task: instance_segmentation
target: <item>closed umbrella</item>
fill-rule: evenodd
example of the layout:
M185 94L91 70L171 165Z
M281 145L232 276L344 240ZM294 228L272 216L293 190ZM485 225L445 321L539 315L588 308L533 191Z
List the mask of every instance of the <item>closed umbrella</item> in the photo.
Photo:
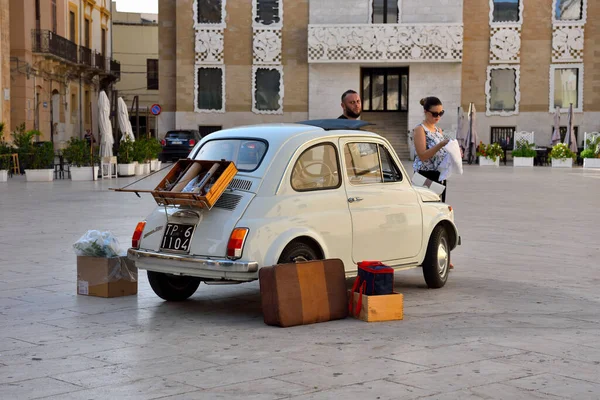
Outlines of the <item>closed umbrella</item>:
M466 146L467 160L470 165L475 157L476 148L478 143L478 137L476 127L476 111L474 103L471 103L469 107L467 127L467 132L465 144Z
M122 133L121 141L125 140L127 136L132 142L135 141L135 137L134 137L131 124L129 118L127 106L122 97L118 97L118 119L119 127Z
M114 153L112 149L114 142L111 123L110 122L110 105L109 100L105 92L101 91L99 95L98 103L99 115L99 128L101 137L100 154L101 157L112 157Z
M465 142L466 136L464 120L464 114L461 107L458 107L457 129L457 131L456 138L460 146L460 147L464 149L466 147Z
M576 139L574 133L573 109L572 102L569 107L568 117L567 132L565 138L564 143L567 144L572 152L577 153L578 149Z
M554 128L553 133L551 139L551 141L552 147L560 142L560 107L556 107L556 110L554 116Z

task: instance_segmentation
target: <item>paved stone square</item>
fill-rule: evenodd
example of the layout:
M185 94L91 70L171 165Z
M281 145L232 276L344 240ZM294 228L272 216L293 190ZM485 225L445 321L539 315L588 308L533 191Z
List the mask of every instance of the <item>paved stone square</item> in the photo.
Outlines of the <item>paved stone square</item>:
M396 273L396 290L405 295L404 321L367 323L352 319L284 329L266 326L262 320L258 283L229 286L202 286L187 303L165 303L152 292L142 271L137 296L110 299L76 296L76 259L71 245L88 229L111 230L126 247L136 223L156 206L150 195L111 192L106 189L132 182L132 178L97 182L26 183L21 176L0 185L0 399L290 399L560 399L599 399L600 388L600 171L554 169L547 167L524 169L465 166L465 175L451 178L447 202L453 205L464 244L453 253L455 268L443 290L427 290L420 269Z

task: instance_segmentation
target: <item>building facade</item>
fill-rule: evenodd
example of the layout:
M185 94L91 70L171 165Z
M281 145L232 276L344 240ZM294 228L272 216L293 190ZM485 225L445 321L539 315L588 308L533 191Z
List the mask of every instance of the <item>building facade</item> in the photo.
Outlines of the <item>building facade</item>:
M117 80L120 67L119 63L112 59L110 0L10 0L10 15L11 125L12 129L24 122L26 129L38 129L42 134L39 140L52 141L57 148L62 148L71 137L82 137L88 128L97 138L97 100L100 90L110 91L112 84Z
M159 138L171 129L199 129L204 133L233 126L267 122L288 122L305 120L308 116L308 79L307 48L308 0L159 0L159 94L162 111L158 120Z
M401 157L408 158L409 153L407 133L423 120L423 109L419 103L420 99L430 95L439 97L448 111L456 111L460 101L463 35L462 16L462 0L332 0L326 1L310 0L310 23L308 27L309 75L309 115L311 119L326 118L335 118L341 113L340 96L346 89L353 89L361 94L363 105L362 119L374 123L369 129L377 132L388 138ZM456 118L445 118L440 122L443 129L456 129Z
M159 89L161 83L159 79L159 56L158 52L159 42L158 14L127 13L117 11L116 2L112 2L112 6L114 57L119 59L121 66L121 80L115 84L115 88L118 97L122 97L127 105L134 134L138 135L150 134L155 136L156 130L156 118L150 113L150 109L153 104L159 103Z
M600 131L600 92L597 87L600 77L597 72L600 65L600 29L594 22L596 16L600 16L600 2L589 0L464 0L464 27L465 37L462 84L462 105L466 109L471 102L476 105L478 137L485 143L498 142L507 137L513 138L515 132L533 132L536 145L550 146L556 107L560 110L562 131L566 132L568 107L573 103L575 130L579 146L583 146L584 132Z
M5 123L4 134L4 139L8 140L11 125L10 122L10 67L10 29L9 22L10 18L9 7L9 0L0 0L0 122Z

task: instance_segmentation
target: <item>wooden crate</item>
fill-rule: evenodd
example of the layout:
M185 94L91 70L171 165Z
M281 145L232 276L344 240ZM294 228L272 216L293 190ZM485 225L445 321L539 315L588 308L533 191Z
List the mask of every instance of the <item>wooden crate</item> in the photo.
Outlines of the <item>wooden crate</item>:
M217 161L195 160L184 159L177 162L165 177L151 193L158 205L185 205L211 209L228 186L238 171L233 162L227 161ZM201 167L200 176L208 171L216 162L220 165L214 175L216 179L209 191L205 194L167 190L169 185L177 184L177 178L180 178L192 168L195 164Z
M403 320L403 294L394 292L393 294L388 295L368 296L363 294L362 303L360 313L356 318L368 322L377 322L397 320ZM355 312L360 294L356 292L353 293L349 291L349 296L353 295L352 312L353 314Z

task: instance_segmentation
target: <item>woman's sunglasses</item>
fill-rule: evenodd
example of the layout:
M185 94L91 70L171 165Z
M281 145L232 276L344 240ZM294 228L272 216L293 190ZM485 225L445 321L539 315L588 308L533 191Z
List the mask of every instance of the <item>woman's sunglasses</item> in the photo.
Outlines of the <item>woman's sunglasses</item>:
M428 111L434 118L441 117L444 115L445 111L445 110L440 111L442 112L436 112Z

